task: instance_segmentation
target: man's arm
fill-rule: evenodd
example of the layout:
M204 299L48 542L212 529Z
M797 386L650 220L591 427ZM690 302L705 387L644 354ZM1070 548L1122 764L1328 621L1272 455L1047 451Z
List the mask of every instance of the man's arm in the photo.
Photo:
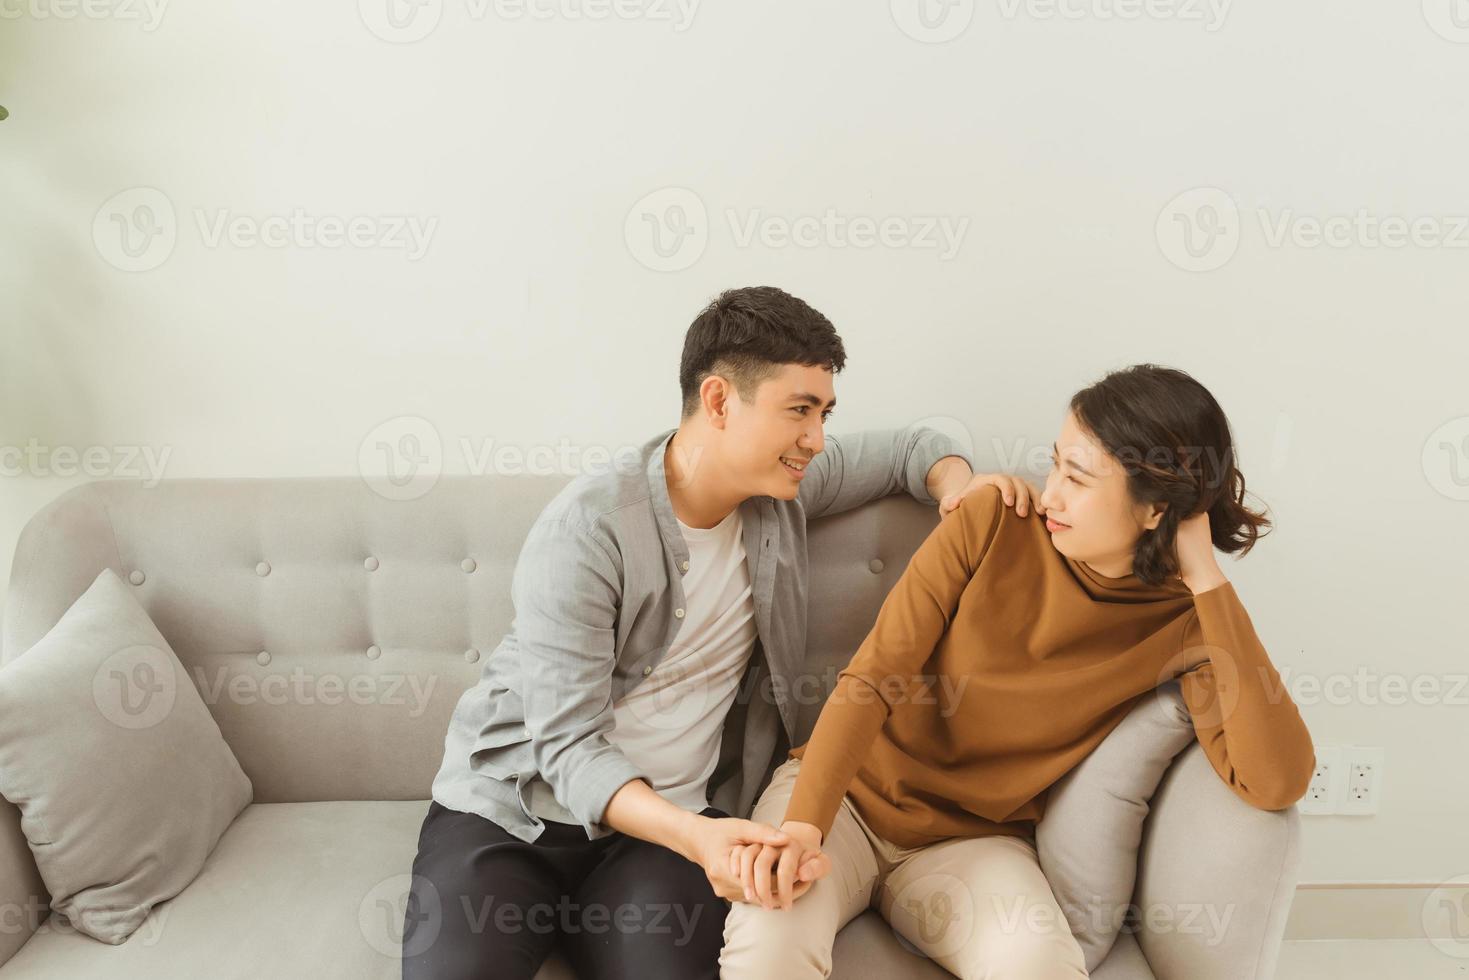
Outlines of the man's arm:
M533 526L524 544L511 582L526 726L537 768L560 802L583 824L591 838L607 836L601 825L608 801L621 786L642 774L607 737L614 725L610 682L615 664L615 625L621 598L621 570L614 546L593 529L569 519L547 519Z
M873 430L826 437L823 451L813 458L797 493L808 519L843 512L903 490L924 504L937 504L940 498L933 491L961 487L969 478L973 463L947 435L929 427L911 426L903 429Z
M716 894L731 901L753 901L754 896L744 890L739 874L731 867L730 856L732 849L746 845L768 845L781 847L791 842L788 835L766 824L737 818L714 818L684 810L664 798L640 778L626 783L614 794L605 811L605 821L618 831L668 847L702 869Z
M733 845L750 843L782 845L790 838L768 825L737 819L713 819L685 811L658 794L607 735L615 726L610 682L615 663L615 624L621 597L621 573L614 545L595 529L567 520L547 520L531 528L511 582L517 638L520 645L526 724L538 770L558 798L594 838L606 836L608 828L665 846L703 867L718 895L734 900L742 896L738 876L729 871L728 856Z

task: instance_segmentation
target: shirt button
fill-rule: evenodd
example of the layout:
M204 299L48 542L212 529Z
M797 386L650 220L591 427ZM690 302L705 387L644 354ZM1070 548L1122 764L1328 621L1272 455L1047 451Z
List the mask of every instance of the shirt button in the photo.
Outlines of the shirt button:
M687 571L689 567L689 561L685 560L680 562L680 567L682 571Z
M685 616L685 610L682 608L677 608L674 612L675 617L681 619Z
M642 671L643 675L646 676L650 675L652 671L652 666L645 666Z

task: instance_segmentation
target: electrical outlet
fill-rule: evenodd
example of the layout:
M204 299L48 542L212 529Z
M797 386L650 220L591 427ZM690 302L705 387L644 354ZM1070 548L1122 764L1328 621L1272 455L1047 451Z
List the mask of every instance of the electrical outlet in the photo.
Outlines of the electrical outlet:
M1383 747L1349 746L1314 746L1315 766L1306 794L1296 805L1302 815L1369 815L1377 813L1382 790L1385 753Z
M1379 747L1348 746L1343 753L1346 769L1346 791L1335 812L1348 815L1367 815L1377 813L1380 801L1384 762L1384 749Z
M1301 814L1327 814L1334 813L1344 793L1345 765L1340 749L1333 746L1315 746L1315 768L1305 796L1296 804Z

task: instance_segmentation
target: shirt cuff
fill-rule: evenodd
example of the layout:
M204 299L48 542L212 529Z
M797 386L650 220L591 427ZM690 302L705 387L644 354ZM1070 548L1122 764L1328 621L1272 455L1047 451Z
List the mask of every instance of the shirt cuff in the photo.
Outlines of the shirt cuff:
M919 434L908 460L906 475L910 495L922 503L936 506L939 501L931 496L927 488L927 476L932 467L941 459L948 456L957 456L965 460L973 472L974 466L972 458L948 435L938 430L925 427L919 430Z

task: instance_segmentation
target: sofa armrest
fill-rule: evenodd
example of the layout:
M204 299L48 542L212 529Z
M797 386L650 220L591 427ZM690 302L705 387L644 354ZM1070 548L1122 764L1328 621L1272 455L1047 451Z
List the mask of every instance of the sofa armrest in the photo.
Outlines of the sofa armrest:
M43 883L26 840L22 832L18 807L0 797L0 966L9 960L29 939L49 913L50 896Z
M1195 741L1174 760L1158 789L1144 829L1134 902L1137 916L1137 940L1158 980L1270 980L1274 973L1300 869L1300 815L1294 806L1278 811L1259 810L1237 797L1213 770L1201 746Z
M51 629L104 568L111 567L126 580L129 571L122 561L100 487L108 481L96 481L72 487L41 508L25 525L15 546L2 625L4 642L0 642L0 664L9 663L30 649Z

